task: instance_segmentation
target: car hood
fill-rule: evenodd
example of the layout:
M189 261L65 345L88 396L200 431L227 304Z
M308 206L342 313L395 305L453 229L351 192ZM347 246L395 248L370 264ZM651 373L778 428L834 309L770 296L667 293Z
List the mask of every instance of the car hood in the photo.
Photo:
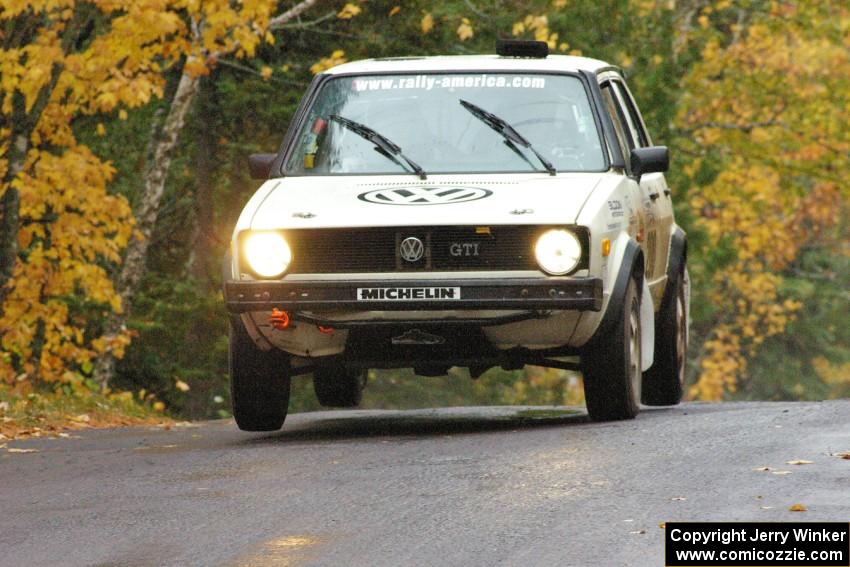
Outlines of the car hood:
M592 191L608 173L559 174L555 176L536 174L429 176L427 180L394 176L352 176L296 177L269 180L260 188L244 210L237 229L333 228L373 226L459 225L482 224L573 224Z

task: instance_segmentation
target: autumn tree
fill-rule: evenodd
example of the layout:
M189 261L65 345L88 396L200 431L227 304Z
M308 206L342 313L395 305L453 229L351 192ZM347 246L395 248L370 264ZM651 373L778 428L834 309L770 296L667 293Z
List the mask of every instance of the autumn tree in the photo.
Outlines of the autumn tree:
M0 1L0 195L2 218L0 224L0 322L2 354L0 376L4 381L73 380L75 368L85 367L97 353L109 349L120 351L127 337L120 333L108 338L98 336L88 324L106 312L121 311L120 301L113 288L107 268L118 261L132 231L133 220L126 200L109 195L106 188L115 171L78 141L72 124L79 115L101 115L146 104L151 98L163 94L160 61L168 60L167 44L183 32L183 21L160 0L77 2L73 0Z
M850 9L845 2L775 2L765 3L764 10L744 13L729 1L710 4L694 14L697 30L702 29L705 36L699 60L684 77L678 124L684 134L681 148L693 157L686 171L690 185L691 202L698 228L707 234L707 245L696 278L704 280L706 299L713 306L706 339L698 353L698 378L690 394L701 399L719 400L747 377L748 363L768 337L781 334L803 303L783 289L784 279L806 247L817 246L826 232L836 225L850 195L842 178L850 155L850 119L845 111L850 105Z

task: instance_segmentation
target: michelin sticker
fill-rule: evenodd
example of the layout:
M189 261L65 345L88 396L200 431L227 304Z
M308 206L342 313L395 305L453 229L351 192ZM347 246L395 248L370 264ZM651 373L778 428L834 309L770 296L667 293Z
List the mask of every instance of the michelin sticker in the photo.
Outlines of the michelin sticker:
M412 301L435 300L457 300L461 299L461 287L389 287L385 288L357 288L357 301Z

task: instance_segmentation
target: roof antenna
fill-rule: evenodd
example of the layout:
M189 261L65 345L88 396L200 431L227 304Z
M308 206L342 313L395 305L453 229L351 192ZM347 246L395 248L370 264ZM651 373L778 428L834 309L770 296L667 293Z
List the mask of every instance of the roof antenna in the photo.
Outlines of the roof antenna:
M539 58L546 58L549 53L549 48L547 43L543 41L506 39L498 39L496 42L496 53L501 56L512 57Z

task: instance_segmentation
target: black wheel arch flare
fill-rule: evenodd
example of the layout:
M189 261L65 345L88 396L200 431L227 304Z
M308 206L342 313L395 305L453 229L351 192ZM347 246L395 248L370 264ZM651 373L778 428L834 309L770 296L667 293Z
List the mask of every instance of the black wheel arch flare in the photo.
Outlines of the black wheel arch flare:
M670 244L669 257L667 269L667 281L661 303L661 308L657 313L663 313L665 308L675 299L676 287L677 282L684 272L687 261L687 237L685 232L681 228L677 226L671 235Z
M629 281L636 274L639 287L639 292L642 287L644 278L644 258L642 248L633 240L629 240L621 261L621 266L616 278L609 301L601 322L593 336L584 346L582 350L595 348L614 332L615 326L619 324L618 315L621 311Z

